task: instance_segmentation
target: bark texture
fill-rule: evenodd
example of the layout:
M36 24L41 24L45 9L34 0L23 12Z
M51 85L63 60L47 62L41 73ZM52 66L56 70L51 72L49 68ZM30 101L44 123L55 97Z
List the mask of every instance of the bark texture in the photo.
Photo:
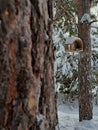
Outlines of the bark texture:
M90 26L91 28L89 21L87 20L82 23L80 21L82 17L85 13L90 14L90 10L91 2L90 0L81 0L79 1L77 0L78 12L79 25L78 32L79 37L83 40L83 52L80 53L79 60L79 119L80 121L84 120L88 120L92 119L92 98L91 81L91 47L90 30Z
M52 0L7 0L9 1L4 0L0 0L0 130L55 130L57 122L56 107L56 100L54 86L53 54L52 33L52 26L51 22L52 18Z

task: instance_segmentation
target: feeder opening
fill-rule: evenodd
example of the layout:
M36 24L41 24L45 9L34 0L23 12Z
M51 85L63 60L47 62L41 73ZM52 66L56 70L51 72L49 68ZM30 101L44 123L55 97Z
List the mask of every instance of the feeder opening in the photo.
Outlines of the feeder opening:
M81 39L76 39L74 42L74 47L75 51L82 51L83 49L83 43Z

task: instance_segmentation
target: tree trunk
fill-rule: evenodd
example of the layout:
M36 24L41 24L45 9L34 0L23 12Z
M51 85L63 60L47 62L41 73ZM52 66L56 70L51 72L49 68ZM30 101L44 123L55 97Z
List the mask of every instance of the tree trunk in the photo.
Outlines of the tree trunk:
M23 0L0 0L0 130L55 130L57 122L56 107L56 101L54 85L53 52L52 35L52 26L51 22L52 16L52 0Z
M84 120L88 120L92 119L92 98L91 81L91 44L90 33L90 29L91 25L90 27L89 19L84 18L84 21L81 21L81 19L85 13L87 13L89 17L90 12L91 0L81 0L79 1L77 0L78 12L78 18L79 22L78 33L79 37L83 40L83 52L80 53L79 60L79 119L80 121Z

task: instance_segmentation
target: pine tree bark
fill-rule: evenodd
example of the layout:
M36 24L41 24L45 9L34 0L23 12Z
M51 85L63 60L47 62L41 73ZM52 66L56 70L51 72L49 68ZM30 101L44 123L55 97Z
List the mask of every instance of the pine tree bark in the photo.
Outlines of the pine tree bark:
M92 119L92 98L91 81L91 47L90 30L91 27L89 21L87 20L82 23L81 22L80 23L81 19L85 13L89 15L90 14L90 10L91 2L90 0L79 0L81 1L76 0L78 9L78 18L79 22L78 33L79 37L83 40L83 52L80 53L79 60L79 72L78 70L79 74L79 119L80 121L84 120L88 120Z
M54 75L53 62L54 58L53 54L52 33L52 0L7 0L9 1L4 0L0 0L0 130L55 130L57 123L56 105L56 101L54 85Z

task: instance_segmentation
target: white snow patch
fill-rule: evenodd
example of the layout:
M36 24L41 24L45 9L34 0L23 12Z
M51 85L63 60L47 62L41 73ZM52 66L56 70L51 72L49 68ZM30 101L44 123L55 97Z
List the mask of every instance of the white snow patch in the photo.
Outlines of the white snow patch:
M37 121L39 122L43 120L44 116L42 114L38 114L37 117Z
M91 21L91 19L90 14L86 13L82 16L82 17L80 21L80 23L83 23L87 21L89 24Z
M21 35L20 40L23 44L24 43L26 39L24 38L26 37L22 36Z
M61 103L60 102L58 106L58 110L59 124L60 130L98 130L98 105L95 105L94 102L92 103L94 104L93 107L93 119L91 120L84 120L81 122L79 122L78 102L76 99L73 103L70 103L66 102L65 104Z
M48 41L49 40L49 36L45 31L45 40Z
M76 127L75 126L74 130L98 130L98 127L97 129L98 125L96 124L95 123L93 120L83 120L83 121L78 123Z
M80 41L80 38L78 37L69 37L67 38L66 39L66 44L72 44L75 40L79 39Z

